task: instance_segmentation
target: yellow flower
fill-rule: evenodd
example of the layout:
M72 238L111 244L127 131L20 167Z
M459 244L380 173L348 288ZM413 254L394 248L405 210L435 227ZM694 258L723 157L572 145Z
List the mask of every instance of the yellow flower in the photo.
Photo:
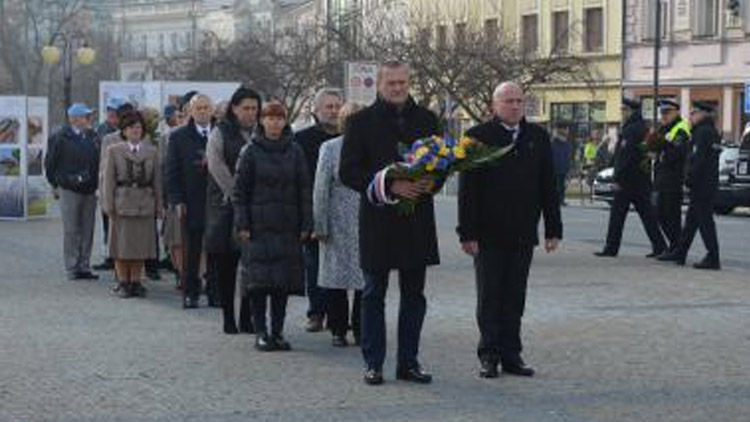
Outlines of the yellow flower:
M415 158L418 159L419 159L429 153L429 148L425 147L419 147L415 152Z
M431 172L435 170L439 162L439 157L436 157L425 166L427 167L425 167L428 172Z
M465 136L461 138L459 142L459 146L465 148L473 144L474 142L475 141L471 138Z
M456 158L460 159L464 159L466 156L466 149L462 146L460 145L453 148L453 153Z
M450 151L450 150L447 146L443 145L440 150L439 152L439 156L443 157L447 157L449 155Z

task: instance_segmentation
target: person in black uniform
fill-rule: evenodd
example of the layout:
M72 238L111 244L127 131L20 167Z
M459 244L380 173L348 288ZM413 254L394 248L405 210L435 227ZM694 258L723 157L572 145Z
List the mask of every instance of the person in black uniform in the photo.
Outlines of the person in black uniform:
M631 204L633 204L642 222L651 243L652 251L647 257L657 257L667 249L666 243L659 229L650 197L652 192L652 185L649 169L644 167L645 154L642 147L647 131L646 125L641 115L641 104L639 100L623 99L622 111L624 124L621 132L621 136L616 148L614 160L614 199L611 209L606 244L603 250L594 254L600 257L616 257L619 251L625 220Z
M503 372L519 376L533 376L534 370L525 364L521 357L521 322L525 306L528 277L535 247L540 242L537 234L540 217L544 215L545 249L549 254L557 249L563 231L556 186L554 162L549 134L540 126L527 122L523 116L524 92L516 83L503 83L496 89L493 102L497 118L470 129L466 134L486 144L502 146L515 144L514 151L494 165L461 174L459 184L459 225L457 229L464 252L474 257L478 298L477 318L481 336L477 352L481 363L480 378L495 378L499 375L497 367L501 363ZM511 183L497 183L497 181L514 181Z
M659 136L665 141L663 149L657 153L654 168L654 187L657 194L657 216L659 225L669 244L670 251L674 249L678 242L682 228L682 207L685 169L690 138L690 127L688 122L679 115L680 106L676 102L669 100L662 100L659 105L662 118L662 124L659 129Z
M715 126L713 115L714 109L710 104L695 101L691 115L691 121L693 125L692 146L689 162L687 182L690 202L686 218L685 227L677 247L672 252L658 257L662 261L672 261L684 266L687 254L697 231L699 230L708 253L703 260L693 265L698 269L720 270L719 248L715 223L713 217L713 202L718 190L720 144L721 138Z

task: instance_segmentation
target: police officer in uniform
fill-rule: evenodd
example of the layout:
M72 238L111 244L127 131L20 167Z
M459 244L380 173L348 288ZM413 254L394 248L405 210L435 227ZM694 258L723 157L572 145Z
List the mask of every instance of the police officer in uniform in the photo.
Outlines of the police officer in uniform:
M643 166L645 156L642 146L647 132L647 128L641 114L641 105L640 101L629 99L623 99L622 108L624 123L614 157L614 199L611 209L606 244L603 250L594 254L600 257L616 257L619 251L625 220L631 204L635 207L650 240L653 251L646 257L657 257L667 249L666 243L659 229L650 199L652 191L652 185L649 169Z
M660 257L660 261L671 261L681 265L685 264L687 254L697 231L699 230L708 253L700 263L693 264L695 269L720 270L719 248L715 223L713 217L713 202L718 190L720 145L721 137L716 129L713 116L714 110L711 105L703 102L694 102L691 114L692 132L692 149L690 154L687 181L690 202L686 218L685 227L677 247L671 252Z
M654 169L654 186L657 196L656 212L659 225L669 244L670 251L674 249L678 243L682 227L682 212L683 188L685 176L685 166L689 147L690 135L690 124L679 115L680 106L676 102L669 100L662 100L659 105L661 114L662 124L659 129L659 136L663 138L665 142L662 150L657 153Z

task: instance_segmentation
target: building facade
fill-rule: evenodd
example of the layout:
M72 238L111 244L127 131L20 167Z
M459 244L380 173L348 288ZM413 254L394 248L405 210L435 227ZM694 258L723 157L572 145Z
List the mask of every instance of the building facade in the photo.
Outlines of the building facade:
M728 0L704 0L700 1L678 0L662 1L662 19L660 62L660 96L672 98L680 102L683 115L687 115L692 100L708 101L716 106L718 116L717 123L726 141L737 141L750 116L744 113L744 85L750 82L750 4L740 9L737 17L728 8ZM627 31L624 66L624 86L626 90L645 99L648 104L652 104L653 92L655 21L655 0L629 0L627 11Z
M235 25L232 7L233 2L228 0L123 0L112 6L112 16L121 51L120 74L121 79L130 80L150 79L153 64L156 60L173 59L187 59L198 53L199 47L207 43L229 43L235 39Z
M622 50L622 0L453 0L449 1L413 0L411 10L412 19L418 22L413 26L422 27L425 21L433 25L433 37L438 43L455 38L468 27L480 28L487 34L503 34L503 40L519 43L525 53L540 57L553 57L558 54L583 57L590 63L593 81L540 85L531 88L527 113L530 118L549 127L566 129L572 139L582 141L591 136L598 137L614 130L620 119L620 107L622 72L621 58Z

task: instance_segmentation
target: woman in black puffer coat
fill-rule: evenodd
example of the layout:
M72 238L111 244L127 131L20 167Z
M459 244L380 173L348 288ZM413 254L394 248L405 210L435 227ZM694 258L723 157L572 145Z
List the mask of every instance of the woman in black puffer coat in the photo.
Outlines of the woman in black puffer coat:
M304 269L301 242L308 237L312 229L311 186L303 150L292 141L292 133L287 123L287 112L280 103L269 103L262 108L260 125L256 130L251 144L244 148L238 164L233 202L235 210L235 225L241 245L240 278L244 291L250 296L256 332L256 348L261 351L288 350L292 347L282 336L288 295L304 294ZM269 334L266 322L266 312L270 298L271 330Z

